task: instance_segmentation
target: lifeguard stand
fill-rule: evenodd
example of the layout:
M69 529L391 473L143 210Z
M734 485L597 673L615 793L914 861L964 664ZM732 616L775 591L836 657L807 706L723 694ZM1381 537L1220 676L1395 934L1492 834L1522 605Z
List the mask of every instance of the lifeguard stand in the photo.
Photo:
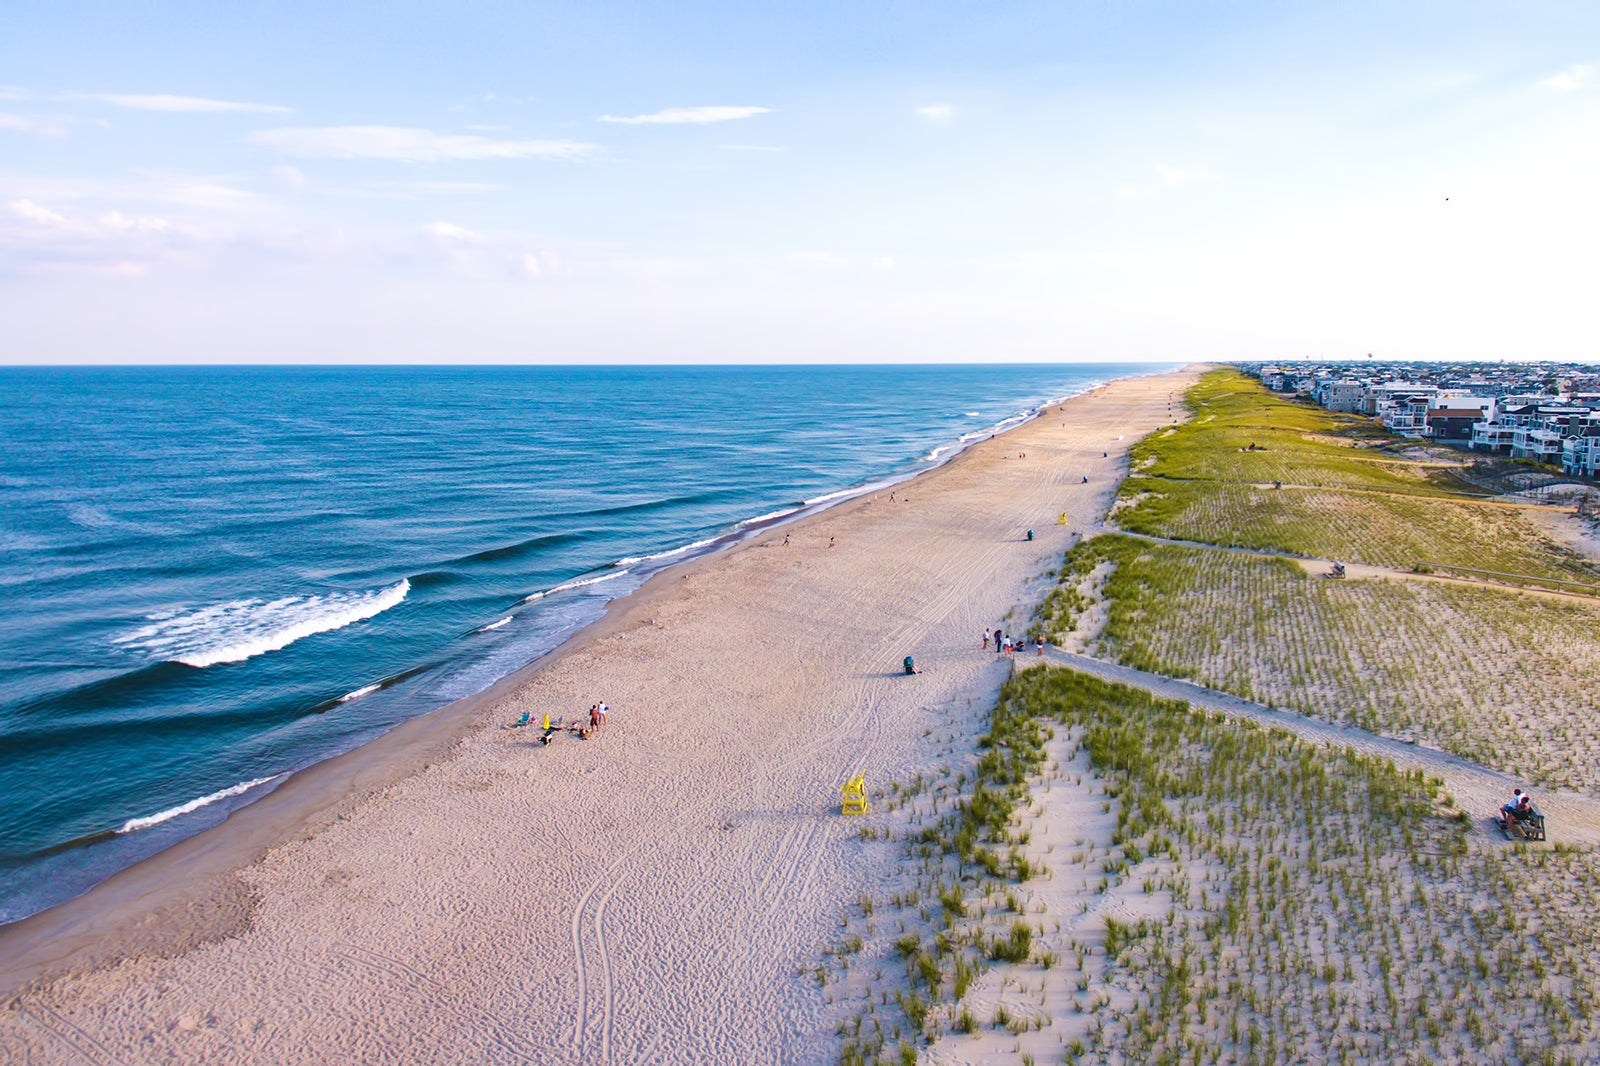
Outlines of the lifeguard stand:
M858 815L867 813L868 805L865 788L864 775L858 774L846 782L841 791L842 800L841 813L847 815Z

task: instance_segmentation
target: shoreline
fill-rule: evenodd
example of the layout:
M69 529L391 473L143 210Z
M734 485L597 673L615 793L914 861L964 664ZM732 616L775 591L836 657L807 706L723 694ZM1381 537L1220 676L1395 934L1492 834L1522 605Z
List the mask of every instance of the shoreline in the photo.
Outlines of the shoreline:
M569 637L560 647L475 695L406 722L367 744L302 771L260 800L233 813L226 821L108 879L82 896L0 929L0 951L9 959L0 986L8 994L68 970L81 981L120 959L166 955L169 959L253 935L256 915L275 898L256 882L260 866L390 802L387 792L418 787L422 778L464 770L460 762L522 756L523 745L488 727L489 720L537 702L540 688L561 687L575 659L626 653L624 637L672 628L653 614L681 614L709 573L727 585L731 572L778 565L760 555L769 526L723 550L666 567L631 594L608 603L604 617ZM996 455L1017 432L1049 421L1041 416L962 450L948 461L901 483L917 496L952 481L990 493L984 482L1000 474L1035 475L1032 463L1005 465ZM880 502L870 492L780 523L791 536L814 535L820 526L856 529L898 514L864 515ZM1175 381L1188 371L1117 379L1044 411L1086 410L1108 390L1160 377ZM983 667L951 680L943 690L969 704L992 685ZM1098 475L1092 492L1081 494L1097 521L1116 482ZM1064 528L1046 530L1030 557L1048 558L1070 533ZM815 544L788 558L797 567L846 557L820 555ZM1119 467L1128 442L1094 462L1094 468ZM1031 491L1059 491L1071 481L1057 469L1051 486L1035 485ZM559 767L529 765L528 775L554 774ZM1025 587L1034 579L1007 570L1014 586ZM984 566L1005 562L985 546ZM666 737L695 737L660 723ZM577 757L573 743L563 742L565 762ZM579 1013L592 1010L579 989ZM672 784L698 788L692 776ZM590 745L582 759L602 749ZM1090 445L1099 451L1107 436Z
M640 563L661 560L635 589L605 602L600 617L576 627L555 646L474 693L407 718L373 738L297 769L266 775L258 782L269 787L230 811L222 820L123 868L73 896L12 921L0 923L0 956L7 956L8 932L99 893L103 887L125 878L134 897L144 897L153 890L131 886L140 879L129 875L200 838L220 833L237 820L250 822L243 848L212 844L190 848L191 860L201 864L201 877L221 875L231 866L248 865L271 847L271 829L240 818L245 812L287 791L295 795L278 798L286 839L338 805L342 789L361 788L359 769L329 765L344 762L406 730L394 744L420 746L428 755L406 760L384 751L375 761L402 764L387 777L412 773L449 750L458 736L473 727L473 713L523 679L550 665L571 648L580 647L585 633L604 625L623 602L638 597L663 576L740 549L773 529L794 527L862 499L913 482L960 459L974 446L1017 430L1064 403L1116 381L1174 372L1170 369L1095 381L1068 395L1050 398L1003 418L988 428L936 446L911 471L892 473L742 520L709 538L641 556L626 556L581 572L549 590L534 593L530 599L623 574ZM449 714L452 724L431 728L413 727L414 722ZM0 996L18 986L0 965ZM295 790L289 786L326 765L330 769ZM232 856L214 861L219 852Z

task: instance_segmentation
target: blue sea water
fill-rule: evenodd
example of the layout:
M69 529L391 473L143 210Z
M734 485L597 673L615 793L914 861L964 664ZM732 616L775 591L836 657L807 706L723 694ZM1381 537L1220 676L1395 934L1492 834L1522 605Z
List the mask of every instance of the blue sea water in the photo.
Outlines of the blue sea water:
M268 792L291 772L365 742L402 721L477 691L547 652L655 571L755 532L797 510L918 471L1045 403L1118 376L1157 368L1083 364L1062 366L659 368L108 368L0 370L0 923L66 899Z

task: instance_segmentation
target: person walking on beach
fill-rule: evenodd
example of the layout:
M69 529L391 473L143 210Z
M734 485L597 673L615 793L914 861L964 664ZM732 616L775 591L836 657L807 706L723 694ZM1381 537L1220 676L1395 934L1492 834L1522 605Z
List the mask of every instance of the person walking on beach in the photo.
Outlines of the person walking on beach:
M602 726L606 724L608 711L608 705L602 700L597 706L597 725Z
M982 631L981 643L981 650L987 650L989 645L990 636L988 631L986 630Z
M1002 631L997 627L993 637L994 649L997 655L1002 653Z
M1008 633L1003 639L1003 654L1009 658L1013 653L1013 644L1012 639Z
M1038 657L1042 657L1044 649L1044 641L1041 635L1036 638L1036 651Z
M600 722L599 711L599 704L594 704L589 710L590 730L598 728Z
M835 538L830 535L828 547L831 549L835 546Z

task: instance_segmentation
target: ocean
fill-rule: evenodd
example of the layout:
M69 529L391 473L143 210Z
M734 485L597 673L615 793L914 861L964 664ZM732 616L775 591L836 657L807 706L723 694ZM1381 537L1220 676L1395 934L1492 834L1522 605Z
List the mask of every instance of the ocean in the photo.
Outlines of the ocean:
M751 536L798 513L911 476L1053 401L1115 377L1163 369L1146 365L995 365L986 366L394 368L25 368L0 370L0 923L15 920L82 892L109 875L217 822L306 766L350 749L406 720L478 691L551 650L656 571Z

